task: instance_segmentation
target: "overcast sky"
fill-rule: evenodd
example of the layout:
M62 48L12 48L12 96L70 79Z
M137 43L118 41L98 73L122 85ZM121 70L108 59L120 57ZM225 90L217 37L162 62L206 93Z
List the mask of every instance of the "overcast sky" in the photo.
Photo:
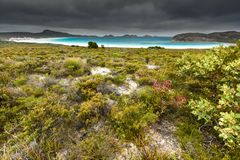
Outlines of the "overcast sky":
M76 34L96 34L100 35L107 34L113 34L117 35L128 34L136 34L143 35L147 34L154 35L173 35L177 33L188 32L211 32L213 31L240 30L240 0L0 0L0 31L26 31L37 32L46 29L52 29L60 31L64 31Z

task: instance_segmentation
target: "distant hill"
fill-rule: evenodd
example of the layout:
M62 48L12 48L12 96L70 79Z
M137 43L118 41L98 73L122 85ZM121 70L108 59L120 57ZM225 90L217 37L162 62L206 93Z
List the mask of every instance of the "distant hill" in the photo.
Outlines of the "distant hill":
M179 34L173 37L173 40L178 41L191 41L208 42L227 42L232 43L238 41L236 40L240 40L240 32L233 31L230 31L226 32L216 32L208 34L200 33L189 33Z
M38 33L24 32L4 32L0 33L0 39L8 39L14 37L21 38L25 37L38 38L43 38L60 37L71 37L80 36L78 35L74 35L67 33L60 32L49 30L45 30L43 31Z
M99 37L95 35L75 35L67 33L54 31L50 30L45 30L43 31L38 33L24 32L0 32L0 40L5 40L11 38L23 38L27 37L34 38L45 38L62 37ZM106 35L102 37L109 38L118 37L129 38L133 38L140 37L136 35L131 35L125 34L127 35L118 36L110 35ZM154 36L145 35L147 36L139 36L141 37L152 37Z

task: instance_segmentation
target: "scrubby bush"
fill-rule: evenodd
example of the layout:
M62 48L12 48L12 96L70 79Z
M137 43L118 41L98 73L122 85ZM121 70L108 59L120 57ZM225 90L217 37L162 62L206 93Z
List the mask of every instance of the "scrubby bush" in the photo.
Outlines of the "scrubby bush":
M84 65L81 59L79 58L69 58L65 60L64 65L66 69L75 71L76 70L81 69L79 68L83 68Z
M120 151L120 147L115 136L112 132L111 130L108 130L104 128L97 132L93 132L87 135L87 137L76 146L70 154L69 159L79 159L77 158L84 159L113 159L116 153Z
M240 101L240 58L239 60L240 52L240 45L239 45L226 48L222 47L211 50L207 55L196 57L195 58L191 57L185 56L178 62L181 75L186 78L197 87L199 89L194 91L192 98L194 99L189 102L189 106L192 110L192 113L197 116L199 120L201 119L205 121L205 123L211 123L219 134L219 137L222 138L225 143L228 147L235 148L240 148L240 138L239 134L240 125L239 121Z
M239 113L235 113L231 111L232 112L221 112L220 115L221 118L219 119L218 126L215 126L215 128L219 133L219 137L223 139L224 140L226 145L231 148L233 149L236 148L240 148L240 115Z
M26 84L26 83L28 79L26 76L23 75L19 77L14 81L14 83L16 86L20 86Z
M82 123L86 126L88 126L97 122L101 119L100 118L104 116L104 110L106 106L106 100L103 96L103 95L98 93L89 100L82 103L79 107L79 111L77 115L77 118L80 120L78 121Z
M127 102L128 103L123 102L122 104L113 108L111 114L111 120L113 121L113 125L120 137L128 139L133 139L137 137L142 134L143 129L149 125L151 123L155 122L157 119L157 115L153 113L153 111L152 110L147 108L145 104L141 103L132 103L134 104Z
M64 64L65 70L66 68L70 75L71 74L76 74L78 75L84 73L85 68L86 66L84 62L79 58L69 58L64 61Z
M149 49L164 49L164 47L158 46L153 46L151 47L147 48Z
M142 89L138 92L138 99L146 104L148 107L153 109L156 114L160 115L168 110L174 109L187 103L187 99L186 96L181 95L177 95L176 92L173 87L172 82L173 81L167 80L165 81L159 82L155 81L152 86L153 87L146 87Z
M97 49L98 47L97 43L95 42L90 41L89 43L88 41L88 48Z
M77 93L81 98L82 102L83 101L91 99L91 97L95 96L97 92L97 88L100 83L104 81L104 77L96 75L97 76L90 76L80 79L76 86L78 89Z
M11 79L11 77L8 72L0 72L0 87L9 83Z

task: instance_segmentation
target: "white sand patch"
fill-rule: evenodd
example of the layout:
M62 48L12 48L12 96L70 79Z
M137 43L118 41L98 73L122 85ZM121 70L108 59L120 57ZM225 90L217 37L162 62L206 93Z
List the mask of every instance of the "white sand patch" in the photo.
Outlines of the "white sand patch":
M135 144L131 143L124 143L122 147L123 147L123 148L120 154L117 154L115 158L112 159L117 160L132 160L130 159L139 160L143 158L141 158L142 156L140 151Z
M28 84L33 86L42 88L44 87L48 87L58 83L58 79L57 81L55 78L48 75L38 74L32 74L34 75L30 75L28 79L29 79L27 83Z
M126 85L121 86L117 88L118 93L121 95L128 95L132 93L138 88L138 84L130 78L127 78L125 82L126 84Z
M149 70L153 70L161 68L160 67L156 65L146 65L146 66Z
M111 70L107 68L101 67L95 67L97 68L92 68L90 72L91 72L92 75L106 75L111 73Z
M29 78L28 84L39 87L44 87L47 81L47 77L44 75L30 75Z
M125 80L125 84L118 86L115 84L109 83L105 83L98 85L97 89L99 93L100 92L104 94L109 94L114 93L119 96L122 95L128 95L132 93L137 90L139 85L134 81L130 78L128 78Z
M81 77L77 77L72 80L72 85L74 85L78 83L80 81Z
M158 152L161 152L169 154L175 154L179 155L182 151L179 143L174 134L174 133L176 130L176 128L173 123L167 120L162 120L161 123L154 124L148 131L146 135L146 137L149 141L150 139L148 147L150 147L150 149L157 149Z
M63 87L67 87L71 85L71 80L69 79L60 79L58 83L59 83L59 85Z

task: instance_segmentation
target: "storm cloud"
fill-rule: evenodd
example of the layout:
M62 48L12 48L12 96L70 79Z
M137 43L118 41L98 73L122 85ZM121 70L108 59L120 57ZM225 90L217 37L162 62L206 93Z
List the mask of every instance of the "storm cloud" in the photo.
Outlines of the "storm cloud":
M42 28L46 27L51 28L61 28L67 30L77 31L92 30L96 32L108 33L124 33L128 32L133 33L165 33L191 31L198 31L239 30L240 22L240 0L154 0L0 0L0 25L0 29L4 30L5 26L16 26L20 25L31 26L35 26L35 28Z

